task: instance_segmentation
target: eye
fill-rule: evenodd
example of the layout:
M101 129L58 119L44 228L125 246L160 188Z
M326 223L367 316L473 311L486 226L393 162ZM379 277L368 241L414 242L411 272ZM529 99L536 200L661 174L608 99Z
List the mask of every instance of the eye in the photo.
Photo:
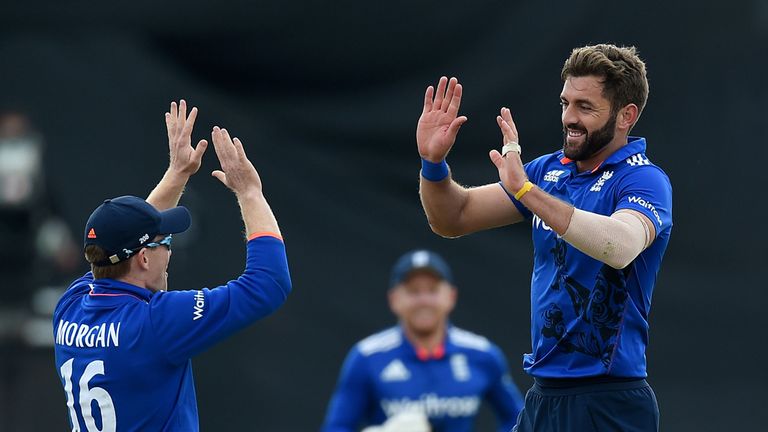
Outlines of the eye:
M568 105L569 104L565 101L561 100L559 103L562 108L565 109Z

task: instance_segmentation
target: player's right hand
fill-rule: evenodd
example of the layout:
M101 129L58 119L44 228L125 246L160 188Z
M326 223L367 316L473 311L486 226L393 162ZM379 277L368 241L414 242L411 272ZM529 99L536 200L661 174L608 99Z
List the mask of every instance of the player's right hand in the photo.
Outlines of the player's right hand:
M182 99L177 106L175 101L171 103L169 111L165 113L165 119L169 143L169 153L170 157L169 170L188 177L196 173L200 167L202 158L208 144L207 140L200 140L194 149L191 145L191 136L198 111L196 107L191 108L189 116L186 115L187 109L186 101Z
M221 165L221 170L214 170L211 175L215 177L236 194L241 195L253 192L261 193L262 185L259 175L246 155L241 141L237 138L231 139L227 130L214 126L212 133L212 139L214 144L214 148Z
M507 191L513 194L520 190L528 179L519 152L515 151L510 151L503 156L499 151L494 149L489 152L489 157L498 170L500 180ZM509 109L505 107L500 110L500 114L497 118L497 122L501 130L504 144L510 142L519 143L519 135Z
M449 80L444 75L439 81L436 93L432 85L427 88L425 95L423 110L417 126L417 142L419 154L422 158L434 163L444 160L454 143L460 127L467 121L467 116L458 116L462 93L462 86L455 77Z

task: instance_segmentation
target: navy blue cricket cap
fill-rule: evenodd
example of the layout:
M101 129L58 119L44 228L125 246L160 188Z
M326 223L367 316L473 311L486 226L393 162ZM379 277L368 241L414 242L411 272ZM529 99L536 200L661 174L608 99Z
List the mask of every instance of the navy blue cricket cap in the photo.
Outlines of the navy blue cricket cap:
M432 273L441 279L453 284L453 276L450 268L444 259L437 253L424 249L411 251L401 256L396 262L391 270L390 281L390 288L391 288L401 283L405 280L414 272L418 270L424 270Z
M108 258L93 264L100 265L109 265L116 264L128 258L145 244L152 241L158 235L173 234L182 232L188 229L191 223L191 216L185 207L179 206L163 211L159 211L143 199L133 196L122 196L105 200L90 216L86 224L84 236L84 246L95 245L105 250Z

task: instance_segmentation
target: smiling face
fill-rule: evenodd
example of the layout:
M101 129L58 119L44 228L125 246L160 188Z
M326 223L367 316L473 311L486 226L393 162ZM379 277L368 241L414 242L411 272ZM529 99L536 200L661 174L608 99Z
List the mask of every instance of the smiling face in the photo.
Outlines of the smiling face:
M412 273L401 283L390 290L389 295L390 308L400 321L407 331L421 337L427 337L433 335L437 332L443 332L447 323L448 316L455 306L456 296L456 291L454 287L431 272L422 270L417 270Z
M617 130L616 126L618 113L612 110L611 101L603 95L603 86L602 81L599 77L590 75L579 77L568 77L565 81L561 95L562 117L564 136L563 150L566 157L572 160L579 161L587 160L599 154L604 149L615 142Z

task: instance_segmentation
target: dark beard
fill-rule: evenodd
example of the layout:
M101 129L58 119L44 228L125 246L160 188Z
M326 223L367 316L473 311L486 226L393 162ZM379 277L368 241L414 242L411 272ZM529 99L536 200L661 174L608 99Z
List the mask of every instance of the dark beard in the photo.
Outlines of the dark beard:
M584 127L579 124L569 124L564 130L564 138L563 151L565 156L570 159L576 161L587 160L596 154L604 148L614 139L615 133L615 127L618 113L614 113L603 127L591 133L588 132ZM585 139L583 145L579 148L569 147L567 141L568 128L585 131Z

